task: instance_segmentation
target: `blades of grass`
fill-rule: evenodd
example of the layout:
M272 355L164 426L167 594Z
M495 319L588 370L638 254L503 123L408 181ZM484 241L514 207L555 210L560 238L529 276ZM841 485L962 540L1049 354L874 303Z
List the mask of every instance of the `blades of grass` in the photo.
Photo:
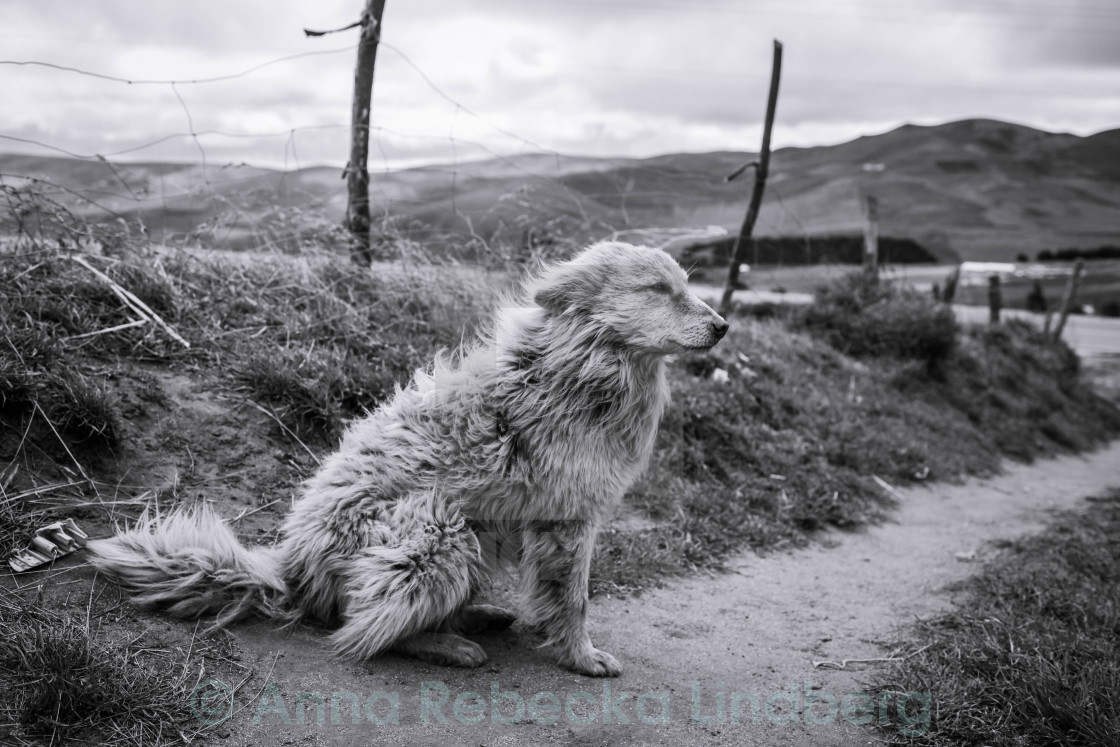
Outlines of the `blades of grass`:
M191 347L190 343L180 335L165 321L142 301L129 291L118 284L106 275L95 268L78 255L71 255L71 259L87 269L104 282L108 284L111 290L116 294L141 317L146 317L159 326L177 342L187 349Z
M277 423L284 432L305 450L317 465L320 461L319 457L290 429L285 425L275 413L251 400L245 400L249 405L260 411Z
M905 661L923 652L934 645L931 643L918 649L911 653L901 657L893 656L873 658L845 658L839 662L828 660L816 660L812 661L813 668L824 668L842 670L846 670L849 664L895 663Z
M69 487L76 487L84 484L80 482L69 482L67 483L57 483L29 489L13 495L10 500L19 501Z
M230 523L235 523L240 521L247 517L256 513L277 503L281 502L282 499L275 499L275 500L252 509L244 509L234 518L230 520Z
M68 341L97 336L148 324L151 320L144 319L140 320L134 320L126 323L95 331L72 336L65 338Z
M37 401L36 400L33 404L61 445L87 483L93 488L96 494L98 493L96 485L73 454L66 443Z

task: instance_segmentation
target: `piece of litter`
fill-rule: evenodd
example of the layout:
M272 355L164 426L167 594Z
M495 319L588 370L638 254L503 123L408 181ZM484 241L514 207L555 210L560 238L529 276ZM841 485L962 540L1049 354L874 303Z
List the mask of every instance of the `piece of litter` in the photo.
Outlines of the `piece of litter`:
M719 383L726 383L729 379L729 375L727 370L721 368L717 368L712 371L710 379L714 382Z
M29 570L71 553L86 546L88 537L75 523L73 519L69 518L38 529L25 550L16 552L8 561L13 571L18 573Z
M959 562L970 562L985 563L993 559L994 554L990 553L984 553L974 550L972 551L960 552L954 553L954 558Z

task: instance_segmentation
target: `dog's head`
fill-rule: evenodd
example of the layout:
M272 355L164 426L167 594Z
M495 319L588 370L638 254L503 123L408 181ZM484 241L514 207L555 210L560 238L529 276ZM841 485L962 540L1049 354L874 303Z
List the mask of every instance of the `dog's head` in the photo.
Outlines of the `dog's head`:
M566 315L598 326L620 343L638 350L661 354L709 349L726 334L728 323L688 289L686 274L670 256L661 250L615 242L602 242L589 247L568 262L550 267L528 286L534 302L553 315Z

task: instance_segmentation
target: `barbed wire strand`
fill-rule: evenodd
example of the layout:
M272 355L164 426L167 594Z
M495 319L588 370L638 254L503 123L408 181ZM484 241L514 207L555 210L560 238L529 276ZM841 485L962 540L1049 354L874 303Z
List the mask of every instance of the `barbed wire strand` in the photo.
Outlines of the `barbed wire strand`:
M201 78L167 79L132 79L90 71L80 68L43 61L33 60L0 60L0 65L15 66L30 66L47 68L113 82L117 82L132 85L189 85L206 84L233 80L245 77L267 67L284 62L307 57L335 54L351 51L357 48L356 44L347 47L298 53L272 59L236 73L220 76Z

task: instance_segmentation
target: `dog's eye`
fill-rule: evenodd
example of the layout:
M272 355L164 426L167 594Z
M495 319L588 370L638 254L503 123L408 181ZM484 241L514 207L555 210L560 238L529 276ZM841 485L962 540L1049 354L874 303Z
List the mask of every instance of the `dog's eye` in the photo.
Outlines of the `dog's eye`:
M658 293L663 293L667 294L673 292L671 287L666 281L659 281L647 287L651 290Z

